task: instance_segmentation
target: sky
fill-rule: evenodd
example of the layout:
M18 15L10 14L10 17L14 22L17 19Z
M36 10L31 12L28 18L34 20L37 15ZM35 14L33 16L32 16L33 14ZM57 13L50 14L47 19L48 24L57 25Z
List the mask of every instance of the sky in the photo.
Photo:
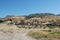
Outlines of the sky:
M8 15L14 15L19 16L31 14L36 13L49 13L60 14L60 0L0 0L0 17L4 17Z

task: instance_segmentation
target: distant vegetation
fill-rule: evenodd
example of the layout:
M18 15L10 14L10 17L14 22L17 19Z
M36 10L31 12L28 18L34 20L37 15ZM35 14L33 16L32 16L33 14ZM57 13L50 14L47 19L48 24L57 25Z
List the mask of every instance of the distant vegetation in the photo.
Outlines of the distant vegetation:
M28 16L24 16L29 19L30 18L37 17L41 17L41 18L45 16L47 16L54 15L52 16L56 15L52 13L37 13L33 14L29 14Z

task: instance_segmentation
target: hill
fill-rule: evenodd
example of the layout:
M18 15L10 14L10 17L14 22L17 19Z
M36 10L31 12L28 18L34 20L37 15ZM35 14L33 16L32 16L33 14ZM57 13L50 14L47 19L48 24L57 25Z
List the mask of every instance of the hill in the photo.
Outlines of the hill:
M47 25L54 26L52 25L56 26L60 26L60 16L55 14L49 13L35 13L37 14L32 14L25 16L7 16L3 18L0 18L0 23L12 24L17 25L23 25L23 27L26 27L26 25L32 27L43 27L41 26L46 27Z

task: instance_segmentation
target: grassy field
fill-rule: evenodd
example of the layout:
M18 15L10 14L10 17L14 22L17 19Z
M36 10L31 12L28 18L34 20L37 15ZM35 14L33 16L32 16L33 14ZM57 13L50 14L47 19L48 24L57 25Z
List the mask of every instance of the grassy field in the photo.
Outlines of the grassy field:
M34 30L35 29L31 30L28 32L28 35L32 37L37 39L44 38L56 38L60 39L60 33L57 29L45 30L40 30L36 29Z

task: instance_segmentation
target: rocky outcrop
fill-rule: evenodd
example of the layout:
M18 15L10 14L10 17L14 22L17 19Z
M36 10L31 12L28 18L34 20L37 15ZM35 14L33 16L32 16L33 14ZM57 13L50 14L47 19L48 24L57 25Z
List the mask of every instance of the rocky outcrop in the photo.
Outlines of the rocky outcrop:
M24 27L35 27L36 28L37 27L39 28L44 27L48 27L46 25L50 24L54 24L55 21L55 24L57 20L60 20L60 16L46 16L42 18L40 17L35 17L28 19L24 18L26 17L20 16L11 16L13 17L9 17L1 18L0 20L4 21L1 23L11 24L18 25L22 25Z

